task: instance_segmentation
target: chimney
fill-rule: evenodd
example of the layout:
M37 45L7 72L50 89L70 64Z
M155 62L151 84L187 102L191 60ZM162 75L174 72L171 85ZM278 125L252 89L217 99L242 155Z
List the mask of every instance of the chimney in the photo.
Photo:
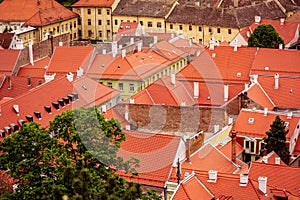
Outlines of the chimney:
M59 43L59 46L63 46L63 42L61 40Z
M73 79L74 76L72 72L69 72L66 76L70 83L71 81L72 83Z
M175 74L171 74L171 81L172 85L176 85L176 78Z
M106 113L107 112L107 108L106 105L102 105L101 108L102 113Z
M279 49L283 49L283 44L279 44Z
M280 165L280 159L281 161L280 157L276 157L275 160L275 164Z
M198 98L199 96L199 82L194 82L194 98Z
M107 53L106 49L103 49L102 51L102 55L103 53L104 55Z
M238 49L238 45L236 43L234 46L234 51L235 53Z
M52 102L52 104L56 110L59 110L59 103L57 102Z
M131 130L131 126L130 125L126 125L125 128L125 130Z
M209 173L209 178L208 182L216 182L217 180L217 174L218 172L214 170L209 170L208 175Z
M277 73L274 75L275 83L274 89L278 89L279 87L279 74Z
M135 102L135 100L133 99L129 99L129 103L132 104L136 103Z
M287 115L287 119L291 119L293 115L293 112L288 112Z
M249 179L248 178L248 174L240 174L240 186L247 186Z
M121 51L122 56L123 60L126 56L126 49L124 49Z
M256 84L258 83L258 75L256 74L252 74L254 75L250 75L250 77L251 83Z
M41 114L39 111L34 111L34 115L40 120L42 119Z
M280 25L284 25L285 19L286 18L280 18Z
M209 42L209 50L214 50L215 42L213 38L211 38Z
M142 49L143 43L142 39L139 43L138 41L137 48L138 46L138 51L139 53Z
M50 114L52 114L51 108L52 107L47 105L43 107L45 108L45 110Z
M268 110L268 108L264 108L264 116L267 116Z
M246 34L248 38L251 36L250 31L247 31Z
M233 130L231 135L232 141L232 155L231 156L232 162L236 163L236 132L237 131Z
M27 77L27 85L28 87L31 86L31 78L29 74Z
M153 36L154 42L152 43L156 44L158 41L158 36Z
M112 56L115 57L116 57L118 49L117 46L117 42L115 41L113 42L112 43Z
M263 156L262 161L264 163L268 163L268 157L267 156Z
M249 88L249 84L246 83L245 82L244 87L245 90Z
M261 20L261 16L255 16L255 24L259 24Z
M267 190L267 177L258 177L258 182L259 184L258 189L265 194L266 194Z
M34 65L33 56L33 44L32 40L29 40L29 58L31 65Z
M127 112L125 112L124 117L126 121L129 121L129 113Z
M56 73L55 73L51 75L49 75L45 74L44 77L46 83L51 81L54 80L54 79L56 75Z
M14 110L19 117L19 105L18 104L14 104L13 107Z
M228 101L229 89L229 87L226 83L224 86L224 101Z

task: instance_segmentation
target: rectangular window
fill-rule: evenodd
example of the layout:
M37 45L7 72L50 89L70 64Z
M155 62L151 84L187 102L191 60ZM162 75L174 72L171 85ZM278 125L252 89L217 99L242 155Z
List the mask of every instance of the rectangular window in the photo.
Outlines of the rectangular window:
M88 19L88 25L91 25L91 19Z
M231 29L228 29L228 34L231 34Z
M68 31L68 24L65 25L65 30Z
M130 92L134 92L134 84L130 84L129 87Z
M61 31L64 32L64 27L65 26L61 25Z
M74 22L74 28L76 28L76 22ZM79 19L78 23L80 21Z
M203 40L201 39L199 39L199 44L202 44Z
M102 20L98 20L98 25L102 25Z
M140 21L140 25L143 26L143 21Z
M117 25L118 25L118 21L119 20L115 19L114 24Z
M74 33L74 39L76 39L76 33Z
M92 31L90 30L88 30L88 37L91 37L92 35Z
M72 23L70 23L70 30L72 30Z
M36 32L34 30L33 34L33 38L37 37L36 36Z
M119 83L119 90L122 91L123 91L123 83Z
M110 34L111 34L110 30L107 30L107 38L109 39L110 38Z
M170 24L170 29L173 29L173 24Z
M110 20L107 20L107 25L110 25Z
M250 151L251 153L255 153L255 148L254 150L255 144L252 140L250 143Z
M101 15L101 9L98 9L98 15Z
M99 33L99 36L101 39L102 35L102 31L97 32Z
M183 28L183 26L181 25L179 25L179 30L182 30Z
M82 35L82 31L80 30L78 30L78 35L81 39Z
M198 28L199 33L200 32L202 32L202 27L200 25Z
M217 28L217 33L220 33L220 28Z
M57 26L57 31L59 35L60 29L60 28L61 27Z
M110 15L110 11L111 10L107 9L107 15Z
M162 26L161 22L157 22L157 28L161 28Z
M112 84L113 83L109 82L107 84L108 87L112 88Z
M189 25L189 31L192 31L192 25Z
M81 18L79 18L78 21L78 25L81 25ZM74 26L75 28L77 27L75 26Z
M212 28L210 26L208 32L211 33L212 33Z
M249 141L245 141L245 149L249 149Z
M91 13L91 9L88 9L87 12L88 15L92 14Z
M152 22L148 22L148 27L152 27Z

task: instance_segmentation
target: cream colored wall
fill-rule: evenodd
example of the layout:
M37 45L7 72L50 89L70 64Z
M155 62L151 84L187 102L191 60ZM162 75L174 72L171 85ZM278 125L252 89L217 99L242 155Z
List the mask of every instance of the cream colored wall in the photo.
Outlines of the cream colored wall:
M80 15L81 19L81 24L79 27L80 31L81 29L82 34L81 38L83 39L104 40L112 40L112 16L111 18L112 9L108 7L75 7L71 10L76 13ZM92 25L88 25L88 20L90 20ZM92 35L90 36L88 35L89 31L91 31ZM90 14L88 14L88 9L90 9ZM99 25L99 20L101 20L101 25ZM99 9L100 13L97 13ZM101 30L101 34L99 33ZM109 25L108 23L109 20Z

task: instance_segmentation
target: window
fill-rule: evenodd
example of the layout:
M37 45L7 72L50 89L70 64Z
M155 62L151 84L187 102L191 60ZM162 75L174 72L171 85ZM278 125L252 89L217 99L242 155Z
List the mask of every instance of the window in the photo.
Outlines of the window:
M91 9L88 9L87 12L88 15L92 14L91 13Z
M212 28L210 26L208 32L211 33L212 33Z
M228 34L231 34L231 29L228 29Z
M90 30L88 30L88 37L91 37L92 35L92 31Z
M118 25L118 21L119 20L115 19L114 24L117 25Z
M189 31L192 31L192 25L189 25Z
M245 141L245 149L249 149L249 141Z
M130 84L129 87L130 92L134 92L134 84Z
M161 28L162 26L161 22L157 22L157 28Z
M140 25L143 26L143 21L140 21Z
M61 31L64 32L64 27L65 26L61 25Z
M70 23L70 30L72 30L72 23Z
M74 33L74 39L76 39L76 33Z
M80 30L78 30L78 33L79 37L82 37L82 31Z
M111 10L107 9L107 15L110 15L110 11Z
M152 27L152 22L148 22L148 27Z
M65 25L65 30L68 31L68 24Z
M36 32L34 30L33 34L33 38L37 37L36 36Z
M200 25L198 28L199 33L200 32L202 32L202 27Z
M102 25L102 20L98 20L98 25Z
M123 91L123 83L119 83L119 90L122 91Z
M202 44L203 40L201 39L199 39L199 44Z
M102 31L97 32L99 33L99 37L102 37Z
M74 22L74 28L76 28L76 22ZM80 21L79 19L78 23Z
M220 33L220 28L217 28L217 33Z
M254 141L251 141L250 144L250 151L251 153L255 153L255 145Z
M173 24L170 24L170 29L173 29Z
M78 25L81 25L81 18L79 18L78 23ZM75 28L77 27L75 26L74 26Z
M110 20L107 20L107 25L110 25Z
M58 34L60 30L59 28L61 27L57 26L57 30Z
M72 40L72 34L70 34L70 40Z
M107 84L108 87L112 88L112 84L113 83L109 82Z
M179 25L179 30L182 30L183 28L183 26L181 25Z
M88 25L91 25L91 19L88 19Z
M98 15L101 15L101 9L98 9Z

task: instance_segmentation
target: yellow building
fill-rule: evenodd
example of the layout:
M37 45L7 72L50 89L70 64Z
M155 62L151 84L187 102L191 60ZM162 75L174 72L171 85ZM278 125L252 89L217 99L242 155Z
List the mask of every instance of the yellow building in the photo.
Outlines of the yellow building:
M5 0L0 4L0 13L6 13L0 16L0 32L10 31L15 32L17 36L19 41L22 41L23 45L27 46L29 40L32 40L34 43L48 39L49 36L55 37L63 34L70 33L70 40L76 40L78 36L77 30L78 24L77 26L78 15L66 8L60 4L53 0L41 0L37 1L21 0L13 0L9 1Z
M78 2L72 5L72 10L80 16L79 25L79 38L84 39L100 40L101 41L108 40L112 40L113 29L112 12L116 7L119 1L120 0L107 0L103 1L91 0L88 1L84 0L79 0Z

